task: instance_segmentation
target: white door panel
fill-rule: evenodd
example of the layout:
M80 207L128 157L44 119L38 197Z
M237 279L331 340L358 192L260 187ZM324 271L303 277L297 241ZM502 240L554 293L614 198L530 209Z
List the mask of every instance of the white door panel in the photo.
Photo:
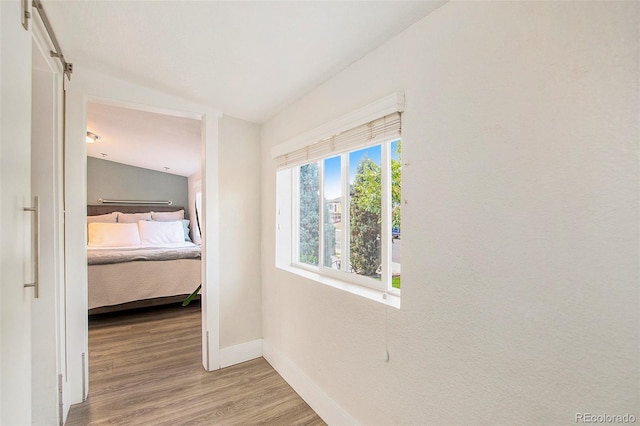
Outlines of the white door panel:
M2 59L0 63L0 251L1 260L0 287L0 424L13 425L31 424L31 312L34 290L23 286L31 277L25 277L25 271L33 260L28 253L30 229L33 213L24 211L24 207L31 205L30 182L31 53L31 34L22 27L22 2L17 0L2 0L0 4L0 51Z
M60 263L59 230L57 225L60 220L57 203L58 193L57 188L60 184L58 161L60 116L57 112L59 99L61 95L61 73L56 72L45 45L42 49L34 38L33 43L31 149L31 183L32 195L39 198L39 293L32 305L32 402L33 424L56 424L60 422L58 378L61 367L59 362L60 356L59 322L60 312L57 308L60 284Z

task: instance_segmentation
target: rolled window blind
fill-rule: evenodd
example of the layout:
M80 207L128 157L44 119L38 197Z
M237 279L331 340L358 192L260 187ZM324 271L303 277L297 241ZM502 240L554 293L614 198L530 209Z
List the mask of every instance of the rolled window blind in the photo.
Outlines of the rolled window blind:
M304 147L276 157L277 168L286 168L303 164L329 157L366 146L378 144L387 141L395 139L401 136L401 112L396 112L385 116L308 145Z

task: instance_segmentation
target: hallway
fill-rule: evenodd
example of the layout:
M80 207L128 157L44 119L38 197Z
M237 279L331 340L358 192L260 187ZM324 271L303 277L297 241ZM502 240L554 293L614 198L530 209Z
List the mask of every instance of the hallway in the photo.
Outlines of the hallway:
M111 424L144 425L253 424L258 423L319 425L324 423L262 357L254 360L213 372L205 372L201 365L200 310L199 303L187 307L175 306L138 311L134 313L97 315L89 318L89 349L90 391L88 400L71 408L67 422L67 426Z

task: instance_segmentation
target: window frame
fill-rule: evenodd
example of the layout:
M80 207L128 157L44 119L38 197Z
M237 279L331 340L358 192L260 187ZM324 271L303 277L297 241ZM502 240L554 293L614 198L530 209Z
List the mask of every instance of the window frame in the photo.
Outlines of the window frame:
M276 169L275 182L275 266L280 270L344 291L396 308L400 310L400 291L392 288L392 278L390 278L390 292L375 290L369 287L356 284L344 280L342 276L335 278L327 274L319 274L319 268L299 263L295 267L292 261L298 258L299 253L294 253L294 242L298 241L297 229L298 223L294 224L293 194L295 185L293 169L300 164L300 152L305 149L306 158L313 160L315 156L316 143L319 145L334 137L353 130L364 124L372 124L379 119L395 113L402 114L405 110L405 93L395 92L388 95L297 135L271 148L271 155ZM402 138L402 122L400 121L396 137L389 135L389 139L383 138L385 143ZM384 257L390 259L391 246L386 244L388 252ZM335 156L339 151L326 155L327 159ZM354 150L358 147L352 146L345 150ZM390 190L387 196L391 199L392 195ZM348 186L343 192L348 195ZM387 238L393 240L390 232ZM363 141L363 145L372 145ZM319 234L320 238L324 239L324 235ZM349 235L345 231L342 235ZM390 186L390 181L386 180ZM345 242L347 237L343 237Z
M403 140L396 135L375 144L361 146L299 165L291 166L291 206L292 210L291 223L291 257L290 266L328 278L364 288L382 294L383 300L387 300L387 295L397 297L398 306L401 290L393 287L391 254L392 234L392 184L391 147L394 142ZM362 276L348 271L350 256L350 210L349 155L353 152L376 146L381 147L381 247L381 277L380 281L374 278ZM300 212L300 168L306 164L318 163L319 196L318 266L307 264L300 261L299 240ZM341 268L338 270L325 266L324 258L325 254L325 229L324 164L325 160L340 156L342 193L340 197L342 206L342 218L343 228L341 234Z

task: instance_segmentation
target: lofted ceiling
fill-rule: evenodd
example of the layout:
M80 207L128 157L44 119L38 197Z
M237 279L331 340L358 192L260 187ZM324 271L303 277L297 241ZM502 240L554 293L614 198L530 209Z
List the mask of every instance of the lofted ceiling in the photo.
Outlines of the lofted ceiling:
M211 106L228 115L261 124L317 86L442 5L444 1L188 1L181 0L161 1L43 0L44 7L66 58L69 62L179 97ZM113 159L127 156L123 154L108 154ZM144 140L143 134L130 140ZM125 164L136 165L135 158Z
M131 109L98 103L90 102L87 106L87 129L100 137L95 143L87 144L87 155L106 160L187 177L192 175L200 170L201 136L201 122L197 120Z

